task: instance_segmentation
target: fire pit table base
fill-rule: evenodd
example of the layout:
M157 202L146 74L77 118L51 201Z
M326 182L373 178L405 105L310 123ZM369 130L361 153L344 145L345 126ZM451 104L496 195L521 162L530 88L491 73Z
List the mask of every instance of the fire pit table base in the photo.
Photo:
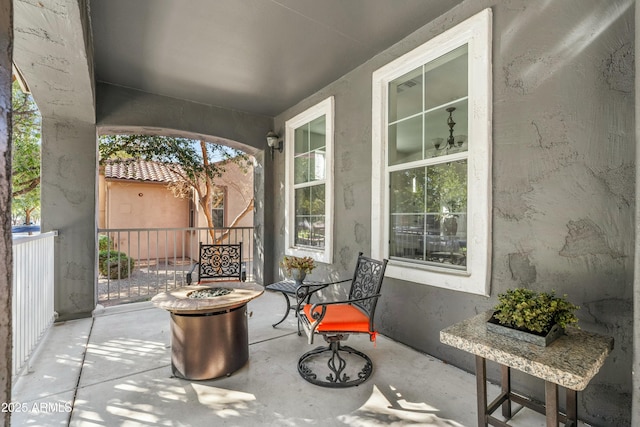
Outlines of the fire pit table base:
M171 355L172 371L174 376L191 380L202 380L211 379L231 374L245 365L249 358L248 340L247 309L246 304L233 309L217 312L190 314L183 314L171 313Z
M250 301L260 296L265 291L262 286L252 282L216 282L205 285L191 286L160 293L152 298L154 305L170 312L172 337L171 342L171 363L174 376L191 380L204 380L229 375L244 366L249 357L248 336L247 305Z

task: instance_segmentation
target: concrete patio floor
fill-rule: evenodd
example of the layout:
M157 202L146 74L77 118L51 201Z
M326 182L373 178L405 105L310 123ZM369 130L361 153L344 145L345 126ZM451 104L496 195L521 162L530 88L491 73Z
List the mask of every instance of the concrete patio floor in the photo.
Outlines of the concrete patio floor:
M152 306L149 302L130 304L99 310L93 318L54 324L35 356L28 373L20 377L14 386L12 402L20 407L12 413L12 426L306 426L476 426L475 376L382 336L373 344L365 337L350 336L348 344L368 354L374 362L374 374L364 385L345 389L329 389L315 386L303 380L297 372L297 360L301 354L320 344L308 345L306 338L297 336L295 319L292 315L275 329L270 325L280 319L285 307L283 296L267 292L249 304L249 363L228 377L205 381L189 381L172 377L170 365L170 344L169 313ZM544 417L526 409L519 412L511 422L515 426L545 426ZM490 399L499 393L497 386L489 386Z

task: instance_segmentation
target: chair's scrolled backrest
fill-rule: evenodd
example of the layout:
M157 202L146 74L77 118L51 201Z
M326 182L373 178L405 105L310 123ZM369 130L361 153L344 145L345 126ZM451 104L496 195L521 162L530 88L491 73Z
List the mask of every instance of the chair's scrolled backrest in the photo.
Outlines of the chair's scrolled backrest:
M200 243L199 266L199 280L210 278L218 279L219 278L226 278L242 280L242 243L236 244L214 245Z
M358 258L349 296L350 299L364 298L379 294L384 277L387 261L386 259L381 261L365 257L360 251ZM357 306L370 317L370 324L373 328L373 319L378 298L373 298L354 303Z

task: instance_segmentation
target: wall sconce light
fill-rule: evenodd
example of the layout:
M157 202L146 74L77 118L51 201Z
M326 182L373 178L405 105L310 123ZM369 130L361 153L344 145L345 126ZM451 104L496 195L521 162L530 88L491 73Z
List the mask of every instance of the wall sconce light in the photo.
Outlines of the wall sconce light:
M447 143L441 147L442 141L443 143L443 138L436 138L432 141L436 150L446 149L447 151L452 148L456 147L461 147L465 141L466 136L461 135L456 142L453 133L453 129L456 124L453 119L452 114L456 109L455 107L450 107L445 110L449 113L449 117L447 119L447 124L449 128L449 136L446 141Z
M280 152L284 151L283 150L282 141L280 141L279 137L275 132L271 131L270 130L266 136L266 138L268 147L271 149L271 156L273 160L273 156L274 150L278 150Z

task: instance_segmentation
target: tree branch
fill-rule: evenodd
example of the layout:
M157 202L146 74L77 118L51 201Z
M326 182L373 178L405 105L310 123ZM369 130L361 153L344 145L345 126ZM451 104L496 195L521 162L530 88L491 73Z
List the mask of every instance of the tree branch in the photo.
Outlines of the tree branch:
M12 197L16 198L15 197L28 193L36 188L40 183L40 177L38 177L31 180L20 184L26 185L26 187L24 187L18 190L12 192Z

